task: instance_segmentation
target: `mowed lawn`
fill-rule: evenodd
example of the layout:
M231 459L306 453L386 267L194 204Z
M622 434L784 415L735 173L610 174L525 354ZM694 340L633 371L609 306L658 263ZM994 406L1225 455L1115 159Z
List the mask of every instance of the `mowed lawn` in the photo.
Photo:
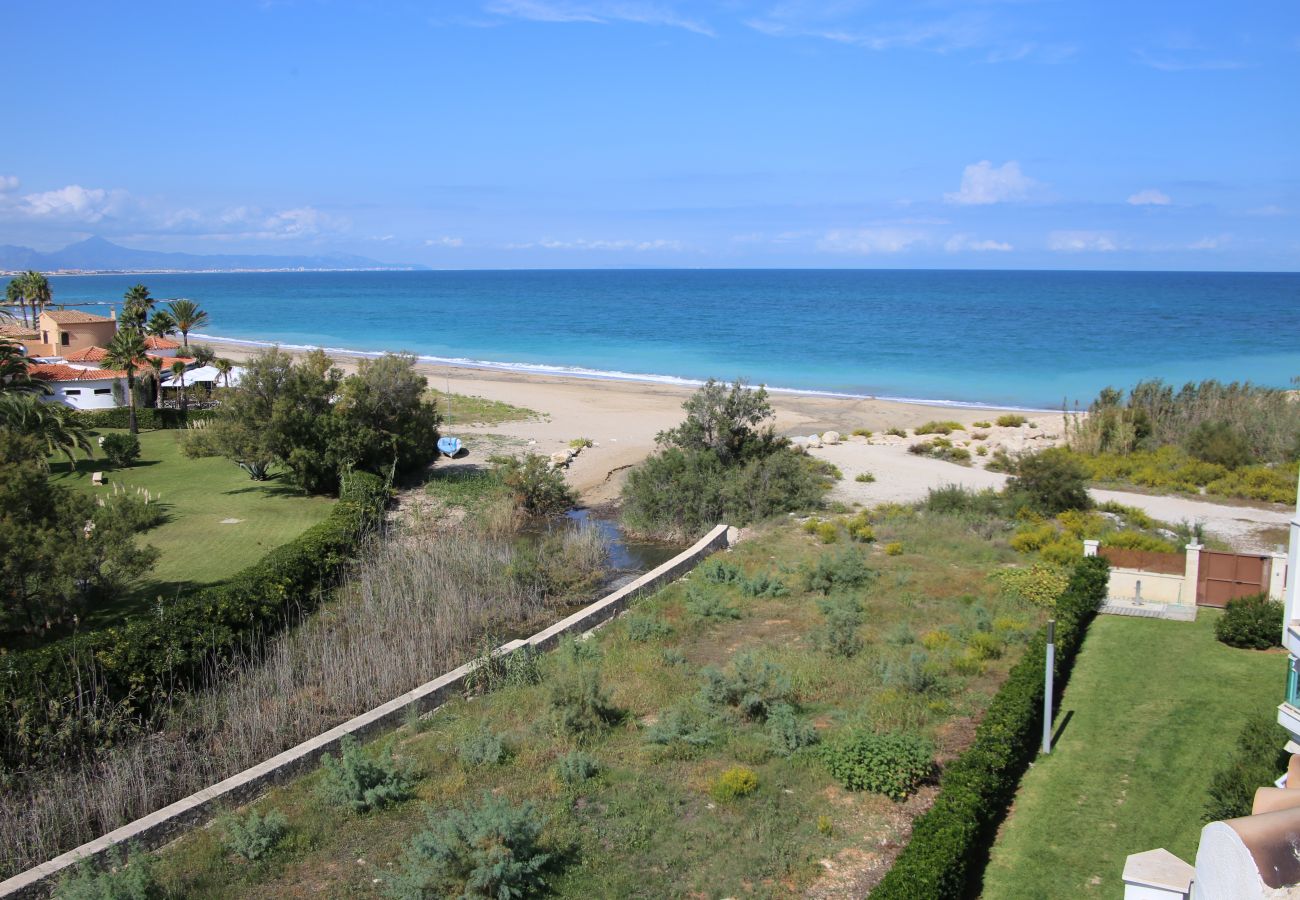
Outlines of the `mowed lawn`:
M1286 654L1233 649L1214 640L1213 628L1221 613L1203 608L1195 624L1102 615L1092 625L1056 718L1056 729L1069 716L1055 750L1028 771L990 859L982 896L991 900L1123 896L1122 872L1126 855L1161 847L1190 862L1194 861L1210 779L1231 753L1247 717L1280 703L1285 689Z
M184 432L172 430L140 432L141 458L127 469L111 469L97 447L95 460L79 459L74 472L63 457L51 460L51 480L94 494L110 494L114 489L145 490L166 509L166 521L142 535L141 540L158 548L161 554L155 566L138 589L112 606L90 610L82 627L95 628L118 624L124 617L147 610L160 596L168 599L189 588L221 582L322 519L331 511L332 499L308 496L278 479L255 483L230 460L222 458L188 459L181 451L179 440ZM90 484L93 471L104 471L109 484L100 487Z

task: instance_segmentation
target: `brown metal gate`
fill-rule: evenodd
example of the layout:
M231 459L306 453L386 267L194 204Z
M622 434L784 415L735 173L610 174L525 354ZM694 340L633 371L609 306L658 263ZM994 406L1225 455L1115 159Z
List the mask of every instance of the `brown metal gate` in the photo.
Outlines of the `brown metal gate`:
M1196 600L1197 605L1216 607L1224 607L1229 600L1261 592L1266 589L1270 558L1266 556L1201 550L1200 554Z

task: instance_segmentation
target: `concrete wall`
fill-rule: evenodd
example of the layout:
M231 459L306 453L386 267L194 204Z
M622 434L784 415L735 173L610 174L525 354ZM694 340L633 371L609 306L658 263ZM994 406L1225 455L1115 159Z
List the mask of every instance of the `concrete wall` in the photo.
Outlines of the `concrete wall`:
M121 382L123 392L125 388L125 379L104 379L96 380L57 382L46 382L52 393L41 398L45 401L59 403L80 410L115 408L117 404L112 388L115 380ZM97 389L107 393L96 393Z
M1173 604L1184 603L1189 605L1194 604L1194 586L1191 596L1185 596L1183 576L1149 572L1129 569L1111 568L1110 573L1108 597L1112 599L1134 600L1137 595L1137 586L1140 581L1141 588L1141 599L1146 602Z
M314 766L324 754L336 750L346 735L362 739L402 724L412 707L423 713L439 707L464 689L464 682L475 666L471 662L246 770L0 883L0 897L37 897L45 895L60 876L83 859L100 860L113 846L130 843L149 850L175 838L181 831L210 820L220 810L249 801L270 786L288 780ZM736 529L719 524L692 547L634 581L525 640L512 641L495 651L504 656L527 644L538 649L552 649L564 635L585 633L623 611L634 598L653 592L682 576L713 551L731 546L736 537Z

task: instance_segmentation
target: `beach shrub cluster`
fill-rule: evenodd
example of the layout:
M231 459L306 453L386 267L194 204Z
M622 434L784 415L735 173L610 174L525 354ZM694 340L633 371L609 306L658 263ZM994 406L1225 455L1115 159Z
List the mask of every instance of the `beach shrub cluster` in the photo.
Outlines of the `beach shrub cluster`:
M1254 797L1258 788L1270 785L1287 770L1290 756L1285 749L1289 736L1270 713L1261 713L1250 717L1239 736L1235 753L1223 761L1223 765L1213 774L1209 787L1209 799L1204 812L1203 821L1210 822L1251 815Z
M1027 423L1027 418L1023 415L1012 413L1007 413L997 417L996 424L1000 427L1019 427Z
M31 650L6 655L7 678L0 679L0 750L6 763L15 766L49 763L110 742L143 718L172 691L195 681L211 661L227 656L249 637L279 630L300 613L315 606L328 586L336 582L361 539L378 522L389 495L386 486L372 475L357 472L348 477L331 515L222 584L162 604L155 614L133 619L123 626L65 638ZM18 468L0 465L0 480ZM128 548L135 543L126 538L114 543ZM11 535L10 529L0 529L0 541Z
M871 896L877 900L912 900L919 897L956 900L964 896L986 857L997 824L1014 794L1019 780L1036 752L1041 728L1045 634L1040 630L993 699L978 728L974 744L946 767L934 805L914 823L911 839ZM1056 690L1063 690L1083 638L1107 592L1108 568L1104 560L1093 556L1078 562L1056 607Z
M972 455L968 449L954 445L950 440L942 437L937 437L930 440L922 441L908 446L908 451L913 454L963 464L969 464Z
M916 427L914 431L916 435L924 435L931 434L948 435L955 431L963 430L964 426L959 422L952 420L945 420L943 421L929 421Z
M1215 634L1218 641L1233 647L1260 650L1281 646L1284 612L1283 603L1270 599L1266 591L1258 594L1230 600L1223 615L1215 624Z
M1061 448L1051 448L1041 452L1021 457L1017 462L1015 471L1006 488L1008 495L1023 502L1025 506L1043 515L1054 516L1065 511L1088 509L1092 504L1086 488L1087 473L1072 454Z
M560 514L572 507L576 501L576 496L565 480L562 471L551 466L547 458L537 454L528 453L523 455L494 455L488 459L493 472L510 494L516 508L528 516L541 517Z
M255 478L264 478L272 462L284 466L294 484L311 493L336 494L344 474L357 469L389 478L427 464L435 455L440 417L427 392L427 380L414 369L414 356L397 353L360 361L357 372L345 377L322 350L313 350L297 363L289 353L273 348L258 353L246 362L239 386L228 391L208 427L188 433L185 449L191 456L223 455L240 464Z
M765 388L752 389L739 381L729 386L711 379L684 403L686 418L680 425L657 435L660 450L630 472L622 493L624 525L633 533L673 540L692 539L722 521L741 526L776 514L815 507L832 484L832 467L795 450L784 438L777 437L770 422L774 414Z
M1245 465L1234 469L1195 458L1182 448L1175 446L1166 446L1151 450L1139 450L1124 454L1110 453L1091 455L1075 452L1075 458L1093 481L1130 483L1153 488L1190 493L1205 493L1221 496L1277 502L1290 502L1294 500L1297 462Z

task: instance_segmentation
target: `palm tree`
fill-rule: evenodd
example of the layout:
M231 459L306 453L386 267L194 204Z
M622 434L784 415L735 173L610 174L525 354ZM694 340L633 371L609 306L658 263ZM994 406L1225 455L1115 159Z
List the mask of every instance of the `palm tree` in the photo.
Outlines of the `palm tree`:
M0 397L0 425L8 429L34 438L45 447L47 457L61 451L75 467L75 450L80 450L88 456L93 452L87 430L70 408L59 404L47 404L30 394L5 394ZM48 471L48 459L43 462Z
M184 378L186 367L185 363L178 360L171 364L171 370L174 379L179 379L181 398L181 410L187 410L187 401Z
M216 358L215 351L209 345L196 344L191 348L191 352L186 355L192 358L200 365L209 365L215 362Z
M177 330L181 331L184 346L188 347L188 334L193 330L206 326L210 322L207 313L200 308L196 302L186 299L173 300L168 304L171 315L175 321Z
M13 277L6 286L6 305L21 309L23 323L26 327L28 323L26 300L22 277Z
M149 289L144 284L137 284L126 291L124 296L123 321L127 326L142 330L154 305L154 301L150 295Z
M30 270L20 276L23 282L23 292L32 311L32 327L39 330L39 317L44 308L52 302L52 291L46 277L38 271Z
M214 364L224 382L224 387L229 388L229 377L234 365L229 359L221 358L216 360Z
M22 346L16 342L0 337L0 393L16 392L21 393L47 393L48 389L42 382L32 379L29 374L28 361Z
M147 356L145 359L150 370L148 374L152 381L154 393L154 403L156 409L161 406L161 383L163 362L162 358L154 356Z
M103 366L123 370L126 374L129 411L129 429L131 434L138 434L138 429L135 400L135 387L136 371L145 364L146 350L144 338L138 327L128 326L119 328L106 349L107 353L103 362Z
M172 316L165 310L157 310L149 319L144 328L145 335L157 337L165 337L176 331L176 323Z

